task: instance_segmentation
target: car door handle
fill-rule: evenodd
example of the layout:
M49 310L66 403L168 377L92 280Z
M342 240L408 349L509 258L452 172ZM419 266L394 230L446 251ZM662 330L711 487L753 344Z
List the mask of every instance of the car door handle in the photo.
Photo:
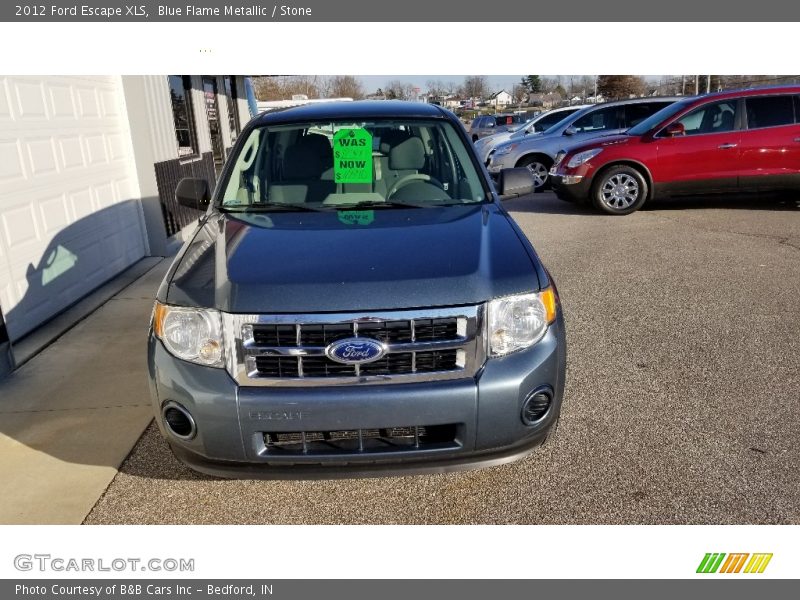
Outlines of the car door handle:
M795 137L794 142L796 142L800 143L800 137L796 138Z
M730 149L735 148L739 145L735 143L726 143L719 146L717 147L720 149Z

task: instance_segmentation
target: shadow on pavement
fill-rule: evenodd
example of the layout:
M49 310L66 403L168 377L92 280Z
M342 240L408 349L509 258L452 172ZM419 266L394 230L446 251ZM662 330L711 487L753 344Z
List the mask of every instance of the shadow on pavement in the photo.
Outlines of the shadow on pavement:
M660 210L727 209L778 211L800 211L800 192L784 193L771 192L762 194L726 194L695 196L682 196L651 200L640 210L643 212L655 212ZM519 212L595 217L609 216L596 209L587 203L568 202L558 199L552 191L528 195L517 199L503 201L504 206L510 211Z

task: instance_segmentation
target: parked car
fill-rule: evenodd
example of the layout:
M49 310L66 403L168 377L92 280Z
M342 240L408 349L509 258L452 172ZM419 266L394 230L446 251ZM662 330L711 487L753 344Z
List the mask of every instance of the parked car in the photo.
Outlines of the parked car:
M558 418L564 389L566 351L564 323L555 283L499 199L529 193L534 185L527 169L510 169L493 186L479 163L466 132L452 113L434 105L388 101L307 105L259 115L245 127L230 154L213 195L205 179L182 179L175 194L181 205L206 210L197 227L174 260L158 292L148 342L150 386L157 425L178 457L196 470L217 475L268 478L427 471L493 465L521 457L548 438Z
M472 122L469 133L472 140L474 142L481 138L495 133L507 131L510 128L523 122L523 117L518 114L495 114L497 115L478 116Z
M555 125L541 134L521 139L510 140L496 146L487 159L487 168L491 174L496 174L506 168L517 167L527 167L534 176L536 192L548 186L548 173L554 162L556 154L568 144L573 144L596 137L620 133L633 126L665 107L675 102L678 98L659 97L661 98L643 98L598 104L580 110Z
M490 152L498 145L511 139L518 139L532 134L541 133L558 123L563 119L576 112L587 105L558 108L540 113L533 118L521 124L510 128L506 131L492 134L482 138L474 142L477 154L482 163L486 161Z
M661 111L619 136L604 138L570 148L560 156L552 174L553 188L560 198L570 200L591 200L595 207L614 215L630 214L654 197L742 191L800 190L800 86L729 91L683 100Z

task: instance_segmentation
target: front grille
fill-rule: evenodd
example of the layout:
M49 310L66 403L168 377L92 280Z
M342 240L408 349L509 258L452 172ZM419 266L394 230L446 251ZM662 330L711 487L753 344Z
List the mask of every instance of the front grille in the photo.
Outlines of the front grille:
M410 374L452 370L457 368L458 350L445 350L415 353L405 352L388 354L376 361L359 365L359 373L356 372L356 366L336 362L325 356L306 356L299 360L295 357L279 356L257 356L254 361L259 375L267 377L327 377Z
M239 332L229 353L229 369L241 385L316 385L344 385L352 383L408 382L419 380L451 379L473 376L482 365L485 355L482 334L483 305L465 307L396 311L378 311L360 314L278 315L273 317L257 315L228 315L226 327ZM351 338L366 338L379 341L383 346L383 355L377 360L355 364L343 364L328 357L326 351L333 342Z
M305 324L299 327L295 325L275 324L258 324L251 326L254 343L259 346L288 347L297 346L325 347L336 340L352 337L356 334L352 323L337 324ZM453 340L458 338L456 318L438 318L434 319L418 319L413 321L413 329L411 320L358 323L358 335L375 339L387 344L396 343L409 343L413 341Z
M457 426L454 424L429 426L410 426L328 431L292 432L263 432L263 438L267 453L284 455L289 454L333 454L376 453L456 447Z

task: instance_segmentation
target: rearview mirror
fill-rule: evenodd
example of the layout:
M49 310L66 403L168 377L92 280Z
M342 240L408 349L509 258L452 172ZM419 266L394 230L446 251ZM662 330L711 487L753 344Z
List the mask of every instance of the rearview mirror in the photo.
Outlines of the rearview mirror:
M517 197L524 195L533 193L535 189L535 184L533 176L530 170L525 167L519 167L517 168L510 168L501 170L499 174L498 187L498 195L504 200Z
M682 136L685 135L685 126L679 122L675 122L668 125L665 129L665 134L670 137Z
M207 180L198 178L182 178L178 184L175 194L177 202L181 205L190 208L198 210L205 210L210 205L210 193Z
M572 136L579 132L577 130L575 127L571 126L569 127L568 127L564 130L563 134L567 136Z

